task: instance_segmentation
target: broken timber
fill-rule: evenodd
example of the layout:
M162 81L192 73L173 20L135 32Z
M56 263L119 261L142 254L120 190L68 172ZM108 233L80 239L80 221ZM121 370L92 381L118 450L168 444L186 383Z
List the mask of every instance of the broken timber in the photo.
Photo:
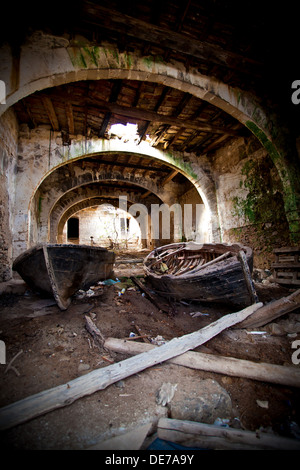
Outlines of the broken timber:
M173 358L167 362L178 365L194 369L217 373L230 376L239 377L260 381L278 384L300 388L300 370L296 367L290 367L266 363L257 363L252 361L227 357L211 354L190 351ZM152 344L134 343L115 338L108 338L105 342L106 348L119 353L135 355L158 347Z
M288 313L300 307L300 289L299 289L290 295L271 302L265 305L261 308L256 311L251 317L241 322L238 326L238 328L257 328L263 326L272 321L283 315Z
M259 300L256 292L254 286L250 271L249 266L247 262L246 256L243 250L239 250L241 251L238 254L238 258L240 261L242 268L245 280L247 287L252 303L257 303Z
M78 399L104 389L114 383L154 365L168 360L184 353L199 346L220 333L224 330L240 322L245 319L259 308L263 304L259 303L248 307L238 312L226 315L202 329L178 338L175 338L161 346L150 351L103 368L97 369L83 376L81 376L65 384L41 392L6 406L0 409L0 430L5 430L56 409L69 405Z
M157 430L157 434L160 439L177 443L191 447L197 447L206 449L223 450L290 450L300 450L300 440L278 436L270 433L260 433L231 428L226 428L219 426L204 423L166 418L159 418Z

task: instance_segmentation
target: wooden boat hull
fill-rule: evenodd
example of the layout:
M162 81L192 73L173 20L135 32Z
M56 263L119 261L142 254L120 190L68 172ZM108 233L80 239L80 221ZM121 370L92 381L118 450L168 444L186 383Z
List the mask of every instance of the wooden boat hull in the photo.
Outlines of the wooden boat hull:
M193 300L203 302L221 303L231 305L242 308L251 304L252 300L244 275L244 272L240 261L238 255L241 250L245 253L246 258L251 274L253 267L253 254L251 248L236 244L232 245L224 244L199 244L191 242L171 244L159 248L151 252L144 260L144 269L146 277L154 290L159 294L177 300ZM154 271L153 266L163 253L167 253L173 250L180 254L180 248L187 253L186 257L192 259L200 255L207 258L207 261L200 267L193 269L193 265L182 274L168 274L169 269L163 274ZM174 262L180 262L180 255ZM214 261L217 256L220 261L215 263ZM169 255L165 255L166 260Z
M112 273L116 254L101 247L82 245L44 244L46 245L38 245L28 250L15 259L13 266L13 270L17 271L27 284L33 289L45 294L53 295L58 305L61 310L66 310L71 302L71 296L80 288L84 289L100 280L106 279L110 277Z

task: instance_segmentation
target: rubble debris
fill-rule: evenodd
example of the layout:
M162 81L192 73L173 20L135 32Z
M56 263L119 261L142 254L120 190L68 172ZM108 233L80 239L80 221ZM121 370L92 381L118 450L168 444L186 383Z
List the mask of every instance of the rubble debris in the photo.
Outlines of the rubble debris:
M258 400L257 398L256 402L258 406L262 408L267 409L269 408L269 405L268 401Z
M166 343L166 341L161 335L157 335L155 338L151 338L151 341L150 339L151 344L155 345L160 346Z
M88 372L90 368L89 364L81 363L78 366L78 373L79 375L83 375L87 373Z
M158 405L165 406L170 403L172 399L174 396L178 384L173 384L164 382L160 388L157 392L156 398L156 402Z
M209 313L197 312L190 312L190 316L192 316L194 318L201 316L209 316Z
M183 387L178 390L169 406L169 418L193 421L197 421L210 424L213 424L217 418L231 418L233 413L231 399L228 393L216 380L208 379L203 380L199 379L187 390Z
M251 317L245 320L238 325L238 328L255 328L266 325L277 318L290 312L300 307L300 289L287 296L271 302L265 305L261 308L256 311Z
M175 338L158 348L139 355L138 359L133 357L106 367L94 370L83 376L72 380L67 383L36 394L6 406L0 409L0 430L5 430L27 421L37 416L70 404L82 397L103 389L110 385L131 375L133 375L158 363L164 362L191 349L196 348L221 332L251 315L262 304L256 304L237 312L224 316L200 330L183 336L179 338Z

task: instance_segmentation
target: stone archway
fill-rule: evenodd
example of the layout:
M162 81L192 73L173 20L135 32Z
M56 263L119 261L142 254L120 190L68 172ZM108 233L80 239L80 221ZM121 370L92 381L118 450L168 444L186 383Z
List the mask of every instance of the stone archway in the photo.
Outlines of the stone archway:
M148 157L167 163L170 169L177 168L195 187L199 195L199 200L204 202L209 217L209 238L218 241L219 231L215 193L213 182L199 165L183 162L178 155L163 152L146 145L134 146L113 140L105 140L97 139L88 143L88 155L83 152L81 156L79 151L83 148L80 142L75 142L68 150L69 161L56 166L42 178L28 204L30 217L29 236L29 245L54 238L53 231L49 234L51 226L49 215L53 216L59 205L59 201L63 204L63 196L67 201L72 190L92 183L100 185L106 181L119 181L132 183L139 187L146 189L155 195L164 203L172 205L174 201L167 192L160 188L155 179L146 179L136 173L132 175L116 171L112 172L107 171L101 172L97 166L80 171L80 163L84 161L85 157L102 153L113 154L121 151ZM72 169L69 168L68 164L72 164Z
M299 170L295 162L295 154L287 143L288 139L286 131L282 129L275 114L264 109L258 98L239 89L233 88L210 77L202 75L195 69L186 70L182 64L174 62L168 64L157 57L149 57L141 56L137 53L120 52L115 46L111 45L95 47L86 42L84 46L72 45L64 38L53 37L49 36L42 47L29 40L27 45L22 48L18 84L18 89L10 80L13 68L13 60L8 49L4 49L5 61L5 69L1 71L1 75L7 85L6 89L7 93L6 104L0 106L0 114L19 100L36 91L55 86L81 80L126 79L149 81L165 84L189 93L209 102L215 106L222 109L245 125L260 141L267 150L275 165L283 184L285 209L290 228L291 235L294 240L300 238L299 215ZM212 211L213 220L218 212ZM215 231L217 224L216 219L213 224ZM25 67L29 62L31 67Z
M67 221L68 221L75 215L79 216L81 212L87 209L92 208L96 208L107 207L107 205L113 206L117 210L119 209L118 198L110 197L99 197L91 197L87 199L82 199L72 204L63 212L56 225L57 226L52 228L56 230L56 235L55 240L50 240L50 242L55 243L64 243L64 238L63 234L65 225ZM135 202L131 201L128 201L129 208ZM98 242L94 237L94 243L99 244L99 240ZM124 211L120 211L126 214L128 213ZM107 237L109 236L109 233L106 233ZM141 236L138 237L141 239Z

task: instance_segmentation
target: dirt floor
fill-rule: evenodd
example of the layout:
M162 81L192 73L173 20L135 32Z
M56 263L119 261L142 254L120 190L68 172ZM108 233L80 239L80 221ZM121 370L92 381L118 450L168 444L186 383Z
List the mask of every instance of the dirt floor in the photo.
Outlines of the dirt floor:
M68 311L61 312L52 299L45 299L29 290L21 294L1 294L0 299L0 338L6 345L6 365L0 365L0 408L26 397L62 384L91 371L125 359L129 356L109 351L98 345L86 328L85 316L89 316L105 338L126 338L140 331L152 338L168 340L196 331L227 313L233 312L229 308L196 303L168 303L163 299L159 299L170 313L161 312L130 280L129 276L142 276L141 263L116 265L115 274L123 283L100 286L91 297L82 293L74 297ZM72 404L33 419L1 433L1 445L7 449L88 449L100 442L149 422L153 423L152 434L148 437L149 443L155 434L155 424L160 416L168 416L168 407L156 404L157 392L164 382L176 383L178 388L187 391L205 379L213 379L229 394L232 404L231 425L250 431L265 430L284 436L299 438L300 414L300 391L294 388L196 370L166 363L157 365L127 378L91 395L79 399ZM231 329L220 334L196 350L199 351L262 362L292 366L292 342L300 338L300 333L280 333L250 334L251 330ZM288 290L275 285L255 284L261 301L266 302L289 294ZM145 255L129 253L123 256L129 258L140 258ZM199 316L192 317L192 312L202 312ZM14 357L12 367L7 370L7 366ZM119 296L120 288L125 288L125 293Z

